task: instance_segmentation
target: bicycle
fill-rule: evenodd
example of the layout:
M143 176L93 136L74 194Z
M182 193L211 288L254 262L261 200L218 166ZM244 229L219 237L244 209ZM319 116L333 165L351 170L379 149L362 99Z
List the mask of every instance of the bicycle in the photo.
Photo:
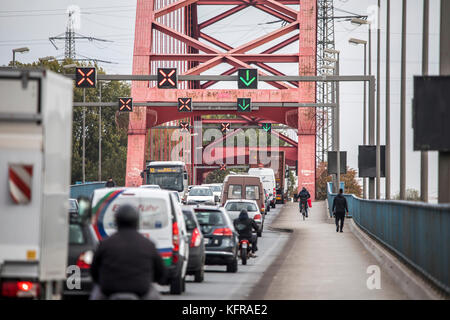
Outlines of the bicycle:
M306 214L306 202L305 204L304 202L300 204L300 211L303 217L303 220L305 220Z

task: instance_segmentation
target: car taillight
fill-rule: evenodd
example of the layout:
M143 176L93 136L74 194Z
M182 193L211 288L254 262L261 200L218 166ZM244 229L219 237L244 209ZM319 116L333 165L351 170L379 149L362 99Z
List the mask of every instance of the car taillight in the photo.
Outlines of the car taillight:
M195 228L192 233L191 244L190 242L190 247L198 247L201 243L201 234L197 227Z
M256 214L253 219L256 220L261 220L261 216L262 218L261 214Z
M3 297L18 298L34 298L38 297L39 293L39 284L28 281L6 281L2 283L1 294Z
M83 252L79 257L76 264L79 268L84 269L89 269L92 263L94 254L93 251L89 250L90 251Z
M229 228L219 228L214 230L213 235L224 236L232 236L233 234L232 230Z
M173 251L174 251L178 252L179 250L180 239L179 236L179 230L177 222L174 222L173 224L173 228L172 232L173 236Z

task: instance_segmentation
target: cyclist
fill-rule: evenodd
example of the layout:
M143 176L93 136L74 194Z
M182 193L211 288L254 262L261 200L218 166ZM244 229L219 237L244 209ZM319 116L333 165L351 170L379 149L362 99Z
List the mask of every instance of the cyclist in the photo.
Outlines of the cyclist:
M301 213L302 205L306 206L305 207L306 217L308 217L308 199L311 197L309 192L308 191L304 186L301 191L299 193L297 197L299 200L299 208Z

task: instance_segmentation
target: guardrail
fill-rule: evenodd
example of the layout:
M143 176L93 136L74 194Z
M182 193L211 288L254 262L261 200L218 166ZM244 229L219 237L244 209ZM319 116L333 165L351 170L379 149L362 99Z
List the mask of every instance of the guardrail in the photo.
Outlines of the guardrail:
M106 182L87 182L89 183L71 185L70 188L70 198L72 198L76 199L80 196L84 196L90 198L90 197L94 190L104 187Z
M392 251L434 283L448 294L450 293L450 266L449 262L450 252L450 204L441 205L407 201L390 201L361 199L349 194L345 194L352 217L357 225ZM327 185L327 196L329 211L331 216L332 202L336 194L331 193L330 185Z

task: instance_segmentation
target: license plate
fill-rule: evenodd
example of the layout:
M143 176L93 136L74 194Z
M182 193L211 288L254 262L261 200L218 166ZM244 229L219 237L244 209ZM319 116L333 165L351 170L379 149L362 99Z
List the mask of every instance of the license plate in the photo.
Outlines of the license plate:
M242 248L247 248L248 244L245 242L243 243L242 244Z

